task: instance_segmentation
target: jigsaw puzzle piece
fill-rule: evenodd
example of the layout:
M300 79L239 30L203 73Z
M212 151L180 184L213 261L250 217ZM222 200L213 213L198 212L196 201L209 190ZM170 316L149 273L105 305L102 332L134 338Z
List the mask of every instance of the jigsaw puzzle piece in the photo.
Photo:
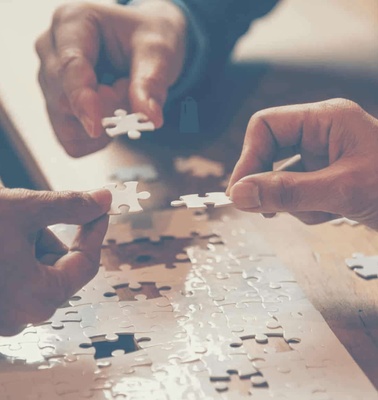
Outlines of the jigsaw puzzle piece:
M269 309L265 308L262 303L247 303L241 308L236 307L233 305L226 305L221 307L228 321L228 325L231 331L238 335L243 340L252 338L256 340L257 343L266 343L269 337L283 337L283 330L278 322L270 314Z
M92 347L92 342L85 336L82 331L78 329L79 325L78 323L67 322L64 329L58 331L51 328L50 332L45 331L40 335L40 339L38 345L41 350L41 353L46 359L64 357L65 360L70 361L76 361L78 355L94 355L96 350Z
M164 296L159 298L149 299L142 298L138 298L137 301L123 301L119 302L119 304L123 314L129 316L137 314L145 314L149 315L153 314L157 312L173 312L172 306L168 300Z
M150 193L146 191L139 192L137 191L138 181L131 181L129 182L124 182L123 185L117 183L113 184L106 185L105 188L109 190L112 194L112 202L111 207L108 213L110 215L119 215L122 213L119 207L128 206L128 213L137 213L143 211L143 209L140 204L140 200L146 200L150 198Z
M222 177L224 174L224 167L221 163L198 156L192 156L188 158L177 157L174 161L175 168L177 172L184 173L190 173L193 177L204 178L209 176Z
M266 355L265 359L254 362L255 366L268 383L269 387L265 396L270 396L274 398L293 399L314 399L316 393L324 393L326 390L321 379L319 379L318 368L306 368L303 358L302 360L299 355L292 352L284 352L271 355Z
M110 176L110 179L120 182L136 181L152 182L158 180L158 173L154 166L150 164L138 165L126 166L119 168Z
M206 209L207 205L211 205L215 207L222 207L232 205L233 203L227 195L223 192L214 192L210 193L206 193L204 197L201 197L197 194L193 194L182 196L180 196L180 200L175 200L171 202L171 206L176 207L185 206L188 208Z
M361 253L357 253L353 255L353 258L349 258L345 260L347 266L355 272L359 276L366 279L378 278L378 256L366 256Z
M119 339L119 334L125 334L130 333L130 329L131 323L128 317L123 314L122 313L118 302L111 302L107 303L100 303L81 306L83 307L76 307L78 310L82 320L80 324L84 334L88 338L94 338L104 336L106 341L113 342Z
M96 276L86 285L81 289L69 300L69 304L74 307L81 305L100 303L107 302L118 302L119 299L114 289L108 282L106 278L106 271L104 267L100 267L98 272Z
M129 114L124 110L120 109L115 111L113 117L109 117L103 118L102 123L103 126L110 137L115 137L120 135L127 134L130 139L139 139L141 136L141 131L153 131L155 128L154 124L148 120L147 116L142 113Z
M38 325L45 325L50 324L53 329L63 329L65 325L66 322L80 322L81 318L77 310L73 307L66 307L62 308L58 308L55 312L53 316L49 319Z

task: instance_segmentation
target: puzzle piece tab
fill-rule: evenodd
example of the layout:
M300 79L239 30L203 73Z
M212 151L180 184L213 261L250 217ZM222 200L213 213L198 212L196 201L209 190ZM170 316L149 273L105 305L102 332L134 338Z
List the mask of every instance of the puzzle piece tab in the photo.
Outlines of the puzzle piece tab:
M143 209L139 203L140 200L146 200L150 198L150 193L146 191L138 192L137 189L138 181L132 181L130 182L124 182L122 188L122 185L113 183L105 186L105 188L111 191L113 200L111 207L108 213L110 215L119 215L122 213L119 207L126 206L129 208L127 213L135 213L143 211Z
M187 208L191 208L206 209L208 205L212 205L217 208L218 207L222 207L234 204L227 195L223 192L212 192L210 193L206 193L205 197L201 197L197 194L192 194L188 195L180 196L180 200L176 200L171 202L171 206L175 207L186 206Z
M120 135L127 134L130 139L139 139L141 136L141 131L153 131L155 128L154 124L148 120L147 116L142 113L138 113L128 114L126 110L119 109L114 112L114 116L105 118L102 119L102 124L105 129L107 133L110 137L115 137Z

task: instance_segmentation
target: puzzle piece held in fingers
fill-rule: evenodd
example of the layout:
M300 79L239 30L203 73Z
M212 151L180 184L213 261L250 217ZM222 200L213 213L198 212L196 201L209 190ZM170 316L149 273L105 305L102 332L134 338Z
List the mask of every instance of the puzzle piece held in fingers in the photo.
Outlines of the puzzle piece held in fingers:
M107 133L111 137L115 137L120 135L127 134L130 139L140 139L142 131L153 131L155 128L154 124L148 120L147 116L142 113L138 113L128 114L126 110L119 109L114 112L114 117L107 117L102 119L102 124L105 129Z
M112 201L111 207L108 213L110 215L119 215L123 212L119 208L123 206L128 206L128 213L137 213L143 211L143 209L139 203L140 200L146 200L150 198L150 193L146 191L138 192L137 189L138 181L132 181L130 182L124 182L122 186L122 184L117 184L113 183L105 186L105 188L111 191L113 200Z
M223 192L212 192L210 193L206 193L205 197L201 197L197 194L195 194L180 196L180 200L176 200L171 202L171 206L175 207L186 206L187 208L191 208L206 209L208 205L212 205L217 208L218 207L222 207L227 206L233 204L229 197Z

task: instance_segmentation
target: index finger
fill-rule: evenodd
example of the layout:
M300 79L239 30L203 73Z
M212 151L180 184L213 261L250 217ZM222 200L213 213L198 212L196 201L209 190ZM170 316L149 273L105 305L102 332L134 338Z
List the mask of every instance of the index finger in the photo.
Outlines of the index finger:
M98 26L89 15L73 8L64 8L57 11L54 17L51 31L53 36L52 41L58 62L63 91L70 105L72 112L80 121L84 128L91 137L99 137L103 131L101 123L101 105L99 96L97 92L98 83L95 68L99 54L100 40Z
M286 106L267 109L259 112L253 115L248 125L241 155L233 171L226 193L229 193L231 187L244 176L269 171L273 169L273 164L278 153L285 148L296 147L300 148L304 151L308 150L317 156L324 156L328 151L328 145L329 127L331 120L329 113L319 113L327 107L326 102L317 103Z

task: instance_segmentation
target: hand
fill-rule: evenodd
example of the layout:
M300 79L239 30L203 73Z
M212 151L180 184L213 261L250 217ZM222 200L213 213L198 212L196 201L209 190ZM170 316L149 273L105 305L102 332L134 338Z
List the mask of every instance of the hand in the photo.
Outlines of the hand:
M78 157L97 151L108 144L109 138L104 132L101 122L102 117L113 115L114 109L123 108L133 112L142 112L159 128L163 122L162 108L166 100L168 89L177 79L182 69L186 50L186 19L178 7L166 0L152 0L143 2L139 5L127 7L115 5L107 6L96 4L70 4L61 7L55 12L50 29L37 40L36 49L41 61L39 81L46 100L47 109L53 128L65 150L73 157ZM113 75L117 78L111 86L99 83L99 74L105 72Z
M241 156L233 172L227 191L238 208L247 211L264 213L270 216L282 211L289 212L304 222L310 224L315 224L343 216L360 222L378 230L378 121L353 102L339 99L319 103L298 105L268 109L257 113L250 119ZM301 159L280 171L273 171L273 162L300 153Z
M24 324L41 322L51 317L56 309L75 293L97 273L99 265L101 246L107 228L108 220L106 213L109 209L111 201L111 193L104 189L89 193L57 192L41 192L18 189L2 189L0 191L0 241L1 245L0 256L0 335L13 335L22 329ZM46 227L57 223L77 224L81 226L70 250ZM46 259L54 262L48 265Z

